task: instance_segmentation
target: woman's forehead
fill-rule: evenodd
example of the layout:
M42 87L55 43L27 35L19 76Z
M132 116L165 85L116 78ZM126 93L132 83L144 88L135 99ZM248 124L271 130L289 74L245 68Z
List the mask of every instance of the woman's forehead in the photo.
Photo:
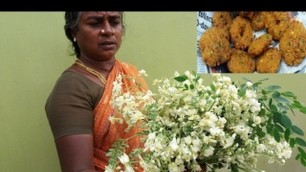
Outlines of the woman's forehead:
M95 16L98 17L113 16L111 17L117 16L121 17L121 12L117 11L89 11L85 12L81 12L81 14L80 14L82 18L95 17Z

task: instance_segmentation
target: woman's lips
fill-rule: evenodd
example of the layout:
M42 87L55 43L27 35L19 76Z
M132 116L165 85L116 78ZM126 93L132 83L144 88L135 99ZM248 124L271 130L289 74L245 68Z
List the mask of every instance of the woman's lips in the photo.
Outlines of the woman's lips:
M116 44L114 42L108 41L104 41L106 42L103 42L99 44L103 49L107 49L107 50L116 48Z

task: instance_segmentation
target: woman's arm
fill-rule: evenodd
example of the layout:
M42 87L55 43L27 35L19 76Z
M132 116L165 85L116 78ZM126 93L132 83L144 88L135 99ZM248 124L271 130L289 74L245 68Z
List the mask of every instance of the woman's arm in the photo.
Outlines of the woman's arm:
M90 134L72 134L74 135L70 135L64 136L56 140L56 146L59 158L62 171L63 172L95 172L95 170L93 162L93 136Z

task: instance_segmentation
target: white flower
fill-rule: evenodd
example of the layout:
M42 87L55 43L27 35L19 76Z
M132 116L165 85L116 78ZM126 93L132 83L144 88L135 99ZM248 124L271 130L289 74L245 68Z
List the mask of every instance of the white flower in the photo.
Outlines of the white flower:
M140 111L134 111L136 112L132 113L131 118L131 123L133 124L138 123L136 122L143 120L141 119L145 119L145 118L144 114Z
M255 99L250 99L249 102L251 106L250 111L251 109L251 112L255 113L259 112L261 108L260 107L260 103Z
M209 84L193 72L187 71L182 74L175 72L174 78L155 79L153 84L157 89L157 94L149 90L144 92L137 91L135 92L131 89L122 90L122 80L125 75L119 75L114 84L111 105L114 109L114 114L108 118L112 123L125 121L129 128L135 126L141 128L140 136L144 143L144 147L138 149L138 158L133 157L134 154L129 155L125 153L118 158L123 166L117 166L116 171L134 172L134 162L138 161L144 171L153 172L167 171L174 172L182 172L188 169L192 171L200 171L200 160L210 159L207 162L208 171L217 171L218 167L216 167L211 163L220 163L220 167L229 168L234 164L248 171L261 171L256 168L257 158L261 155L266 155L270 162L278 162L282 164L292 156L292 148L285 140L282 132L278 141L267 130L271 122L275 125L275 119L271 111L271 107L276 106L276 110L282 109L277 107L279 102L273 100L278 96L280 92L268 95L274 91L262 91L258 86L259 83L254 84L248 81L244 83L233 82L230 77L223 76L219 73L213 75L213 81ZM140 70L139 75L146 76L145 70ZM106 171L111 172L114 167L107 167ZM126 77L134 81L138 81L133 78ZM287 103L282 106L290 107ZM281 122L278 127L283 127ZM275 127L275 132L279 129Z
M185 143L188 145L190 145L192 141L191 137L189 136L188 136L184 138Z
M123 119L121 118L117 118L113 116L110 116L109 119L109 121L113 124L117 122L120 124L124 123L123 122Z
M262 122L261 117L257 116L254 116L253 119L255 126L260 124Z
M175 70L174 75L176 77L180 76L180 74L177 70L176 72Z
M139 72L140 76L148 76L145 70L143 69L142 68Z
M223 135L223 133L221 129L217 127L214 127L214 126L210 128L209 131L212 136L219 136Z
M257 144L256 151L260 153L261 153L265 151L266 150L266 146L263 144L259 144L258 146Z
M178 165L174 163L170 163L168 166L169 172L182 172L182 167L181 167Z
M252 87L253 85L253 83L248 81L246 83L247 87Z
M134 167L128 166L125 167L125 172L135 172L133 168Z
M243 123L238 124L237 126L233 127L236 134L237 132L238 136L239 134L243 140L247 140L248 138L249 133L250 131L250 127Z
M215 147L209 146L206 150L205 148L204 155L206 157L211 156L213 153L215 149L213 148Z
M149 133L148 136L148 140L155 140L156 136L156 133L154 131L153 133Z
M177 150L179 146L178 147L177 139L174 137L170 143L169 145L172 150L175 151Z
M234 141L234 140L236 137L236 135L234 134L230 137L226 137L224 141L223 146L225 148L227 148L233 145Z
M105 172L114 172L114 171L111 167L107 166L106 165Z
M129 158L127 154L125 153L119 157L120 162L124 165L128 164L129 162Z
M284 142L277 143L276 147L278 155L278 158L282 158L289 159L291 157L292 151L290 145L289 146L288 142L284 141Z

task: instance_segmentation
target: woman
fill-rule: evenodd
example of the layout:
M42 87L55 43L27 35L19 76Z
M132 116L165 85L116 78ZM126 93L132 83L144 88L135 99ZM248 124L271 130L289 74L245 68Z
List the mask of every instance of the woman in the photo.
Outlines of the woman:
M113 110L110 106L110 99L114 80L119 73L126 75L138 76L138 70L131 65L123 63L116 58L115 55L119 49L121 44L124 31L122 12L65 12L65 19L66 21L64 29L67 37L72 43L77 60L74 64L62 73L48 99L46 105L46 112L54 137L62 171L65 172L83 172L104 171L105 167L108 163L107 151L118 138L127 138L137 132L137 128L128 133L124 133L125 125L115 124L110 124L108 118L112 115ZM128 141L130 146L127 152L136 147L140 146L139 138L134 138ZM140 78L137 82L140 82L143 87L137 87L138 90L145 90L147 86L144 80ZM130 80L125 80L123 85L127 88L135 83Z

